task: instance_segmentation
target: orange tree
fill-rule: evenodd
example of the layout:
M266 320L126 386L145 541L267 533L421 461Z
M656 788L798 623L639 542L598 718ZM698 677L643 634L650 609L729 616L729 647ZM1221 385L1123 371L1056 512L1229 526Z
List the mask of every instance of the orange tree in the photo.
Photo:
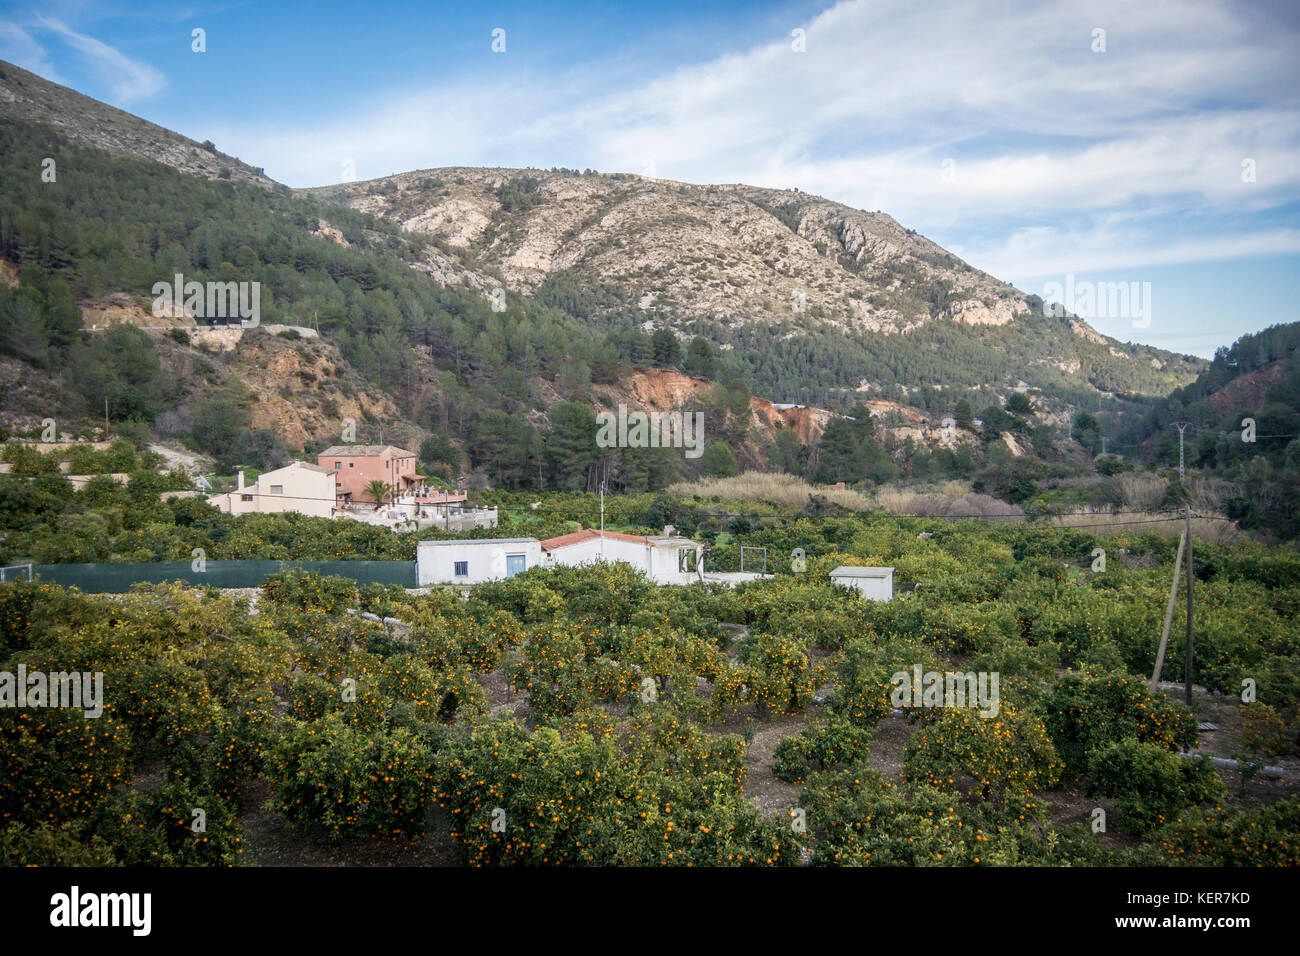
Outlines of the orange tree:
M623 748L607 723L578 718L589 727L580 730L573 722L530 732L511 718L485 721L459 732L438 755L439 800L452 817L452 835L460 845L465 862L475 865L701 865L782 864L798 862L798 843L787 820L764 821L741 793L743 747L738 740L718 742L663 710L663 715L641 714Z
M904 765L904 778L944 791L960 790L969 784L975 787L982 798L1004 798L1009 799L1053 786L1061 776L1061 764L1040 718L1031 712L1004 703L995 717L984 718L974 708L946 708L938 719L928 721L908 742Z
M1068 773L1079 776L1086 771L1091 753L1102 746L1130 737L1169 749L1190 747L1195 741L1196 719L1186 707L1163 696L1151 696L1143 679L1118 673L1085 675L1071 673L1061 678L1044 701L1046 727Z
M911 637L891 639L885 642L867 639L855 639L846 644L836 667L836 680L831 702L833 711L859 726L870 728L892 712L893 675L900 672L911 678L914 665L920 663L925 671L937 668L940 662L934 653Z
M287 718L265 757L266 773L273 790L270 805L292 825L304 829L321 826L334 836L398 837L403 832L413 839L423 834L427 823L427 805L434 792L432 771L432 745L405 728L365 729L348 724L340 712L329 713L322 721L306 723Z
M1118 828L1131 833L1146 833L1173 819L1177 811L1202 803L1221 800L1226 789L1213 765L1203 757L1188 759L1157 745L1144 743L1131 737L1093 751L1090 763L1091 792L1118 798L1115 816Z
M1027 795L1000 805L985 801L973 803L958 799L954 794L922 785L903 791L863 766L811 774L799 801L806 813L808 832L814 836L811 864L830 866L899 866L1046 865L1097 864L1103 856L1095 838L1082 826L1056 832L1046 824L1044 804Z
M820 771L846 764L859 764L867 759L873 731L852 722L846 718L832 713L818 719L796 735L783 739L774 750L773 774L779 779L797 783L802 781L811 768Z
M823 668L810 662L804 644L795 637L785 634L757 634L747 642L742 652L742 660L748 672L749 699L759 707L760 713L797 714L806 709L816 689L824 678Z
M1188 865L1220 867L1229 866L1281 866L1294 867L1300 865L1300 799L1293 797L1268 806L1244 810L1230 810L1222 808L1194 808L1183 811L1156 833L1156 841L1167 857Z
M46 866L111 866L117 864L112 848L104 838L96 834L84 834L81 825L70 822L61 825L12 823L0 828L0 866L11 867Z
M524 649L524 656L511 677L511 685L516 692L527 693L530 705L537 718L543 721L571 713L592 703L592 694L588 681L595 676L589 672L586 643L571 628L562 624L538 625L532 631Z
M130 781L130 732L123 723L107 713L97 718L85 718L80 710L44 707L0 710L0 764L5 768L0 777L0 823L18 822L60 824L91 811L109 795L113 788Z
M360 592L354 580L337 576L325 576L293 570L268 575L262 586L263 593L267 600L277 603L306 610L316 609L333 614L339 614L350 608L355 609L360 602Z
M441 613L417 611L409 649L432 666L439 668L466 666L479 673L492 671L500 665L503 653L522 643L527 635L518 620L509 611L485 611L474 617L448 617Z

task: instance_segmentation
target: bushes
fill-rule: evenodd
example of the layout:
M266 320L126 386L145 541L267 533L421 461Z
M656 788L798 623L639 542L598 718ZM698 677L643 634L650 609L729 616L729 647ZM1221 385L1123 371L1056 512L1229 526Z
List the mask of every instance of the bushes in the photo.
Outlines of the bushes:
M413 839L423 834L427 825L426 806L433 794L432 757L429 747L407 729L367 730L348 725L336 711L315 724L289 720L266 756L267 774L273 788L272 807L292 825L304 829L322 826L334 836L395 837L404 832Z
M868 756L872 732L841 717L830 716L825 720L781 741L774 750L773 774L779 779L794 783L801 782L810 769L821 771L847 764L855 764L865 761Z
M1060 777L1062 767L1041 720L1033 714L1004 704L996 717L984 718L974 709L948 707L938 719L928 723L912 737L907 746L904 768L904 777L942 791L961 790L973 785L982 798L1011 798L1053 786Z
M354 580L341 577L327 577L295 571L290 571L268 575L261 587L266 598L275 603L304 610L319 610L329 614L340 614L349 609L356 609L360 602L360 592Z
M1158 844L1169 857L1188 865L1215 867L1238 866L1300 866L1300 800L1294 797L1266 807L1248 810L1190 809L1155 834Z
M1267 705L1256 702L1244 706L1242 710L1243 728L1243 743L1249 750L1271 755L1281 755L1291 750L1286 735L1286 726L1275 710Z
M1071 674L1062 677L1045 702L1046 711L1045 724L1067 773L1077 776L1087 771L1093 750L1129 737L1167 749L1188 748L1195 743L1196 719L1185 707L1164 697L1151 697L1143 681L1135 677L1113 673L1094 676Z
M1176 811L1196 804L1219 799L1225 794L1224 786L1212 764L1202 757L1187 759L1157 745L1145 743L1130 737L1107 745L1092 752L1089 765L1092 782L1090 792L1118 798L1116 817L1119 827L1126 832L1144 834L1172 819Z

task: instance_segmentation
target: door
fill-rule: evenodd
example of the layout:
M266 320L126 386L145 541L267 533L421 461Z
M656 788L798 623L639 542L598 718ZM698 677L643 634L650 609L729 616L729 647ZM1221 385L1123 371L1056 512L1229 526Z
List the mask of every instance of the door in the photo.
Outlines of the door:
M526 569L526 555L522 554L507 554L507 563L506 576L511 577L517 574L523 573Z

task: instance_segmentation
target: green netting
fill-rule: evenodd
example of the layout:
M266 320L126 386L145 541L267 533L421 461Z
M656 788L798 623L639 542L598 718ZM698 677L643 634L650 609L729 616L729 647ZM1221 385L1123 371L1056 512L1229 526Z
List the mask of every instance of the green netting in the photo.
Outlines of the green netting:
M413 588L417 586L416 563L406 561L283 561L261 560L209 560L202 571L195 570L191 562L111 563L35 565L34 574L37 579L68 587L76 587L86 593L120 593L141 582L152 583L176 581L222 588L243 588L260 587L267 576L274 573L296 569L326 576L343 576L354 580L359 584L379 583Z

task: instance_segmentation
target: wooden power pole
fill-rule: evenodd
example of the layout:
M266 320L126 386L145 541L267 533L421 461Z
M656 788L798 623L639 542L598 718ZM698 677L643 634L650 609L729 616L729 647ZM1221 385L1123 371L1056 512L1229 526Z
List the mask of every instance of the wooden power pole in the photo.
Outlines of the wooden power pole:
M1187 541L1187 535L1185 531L1180 537L1171 587L1154 669L1151 680L1150 688L1151 694L1155 693L1160 680L1173 616L1175 608L1179 581L1182 571L1182 560Z

